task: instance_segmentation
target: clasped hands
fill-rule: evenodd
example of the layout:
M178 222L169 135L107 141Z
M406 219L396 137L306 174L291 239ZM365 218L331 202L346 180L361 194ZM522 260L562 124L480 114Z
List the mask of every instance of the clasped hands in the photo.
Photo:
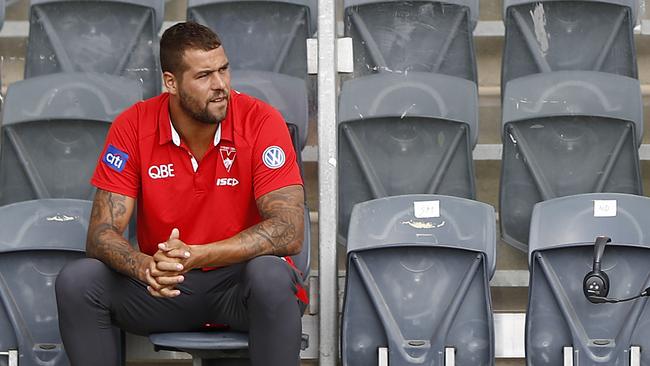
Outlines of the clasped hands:
M166 242L158 244L158 251L151 258L145 271L145 277L148 291L152 296L159 297L175 297L181 294L180 290L176 288L176 285L184 281L184 274L193 268L191 262L192 252L191 247L179 239L180 234L178 229L174 228L169 238Z

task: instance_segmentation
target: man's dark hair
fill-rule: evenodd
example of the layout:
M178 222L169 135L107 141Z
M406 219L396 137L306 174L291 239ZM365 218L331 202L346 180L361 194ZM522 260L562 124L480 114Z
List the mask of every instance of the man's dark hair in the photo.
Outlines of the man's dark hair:
M216 33L207 27L194 22L180 22L165 30L160 41L160 59L162 71L171 73L178 76L184 71L186 67L183 63L183 55L186 50L191 49L199 49L205 51L209 51L217 48L221 46L221 41Z

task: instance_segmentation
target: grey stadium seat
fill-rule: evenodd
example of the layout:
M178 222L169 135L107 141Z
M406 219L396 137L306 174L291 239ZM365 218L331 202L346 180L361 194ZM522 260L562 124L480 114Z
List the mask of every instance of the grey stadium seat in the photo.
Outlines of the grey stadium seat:
M1 30L4 22L5 15L5 11L6 1L4 0L0 0L0 28Z
M339 99L338 147L339 205L339 243L345 242L350 214L356 203L388 196L407 194L436 194L470 198L475 197L472 151L478 136L478 96L476 84L469 80L440 74L410 72L406 74L379 74L352 79L343 83Z
M478 17L479 0L412 1L359 0L344 0L344 9L345 35L353 38L354 56L354 78L373 74L423 72L440 73L477 81L476 64L472 32Z
M243 71L238 70L231 73L232 84L232 88L261 100L275 107L283 116L290 129L293 140L296 144L298 156L306 143L308 128L308 93L304 80L299 78L273 72L249 70Z
M528 308L526 319L526 356L528 366L563 365L563 353L567 355L570 365L610 366L645 365L650 364L650 313L647 307L647 298L616 304L594 304L588 301L583 293L583 277L593 269L594 243L597 236L607 236L613 240L605 248L601 266L610 279L609 297L624 298L636 295L650 285L650 215L650 199L633 195L602 193L576 195L538 203L533 212L529 253L530 280ZM634 347L639 351L634 357Z
M25 68L25 78L60 72L94 72L123 76L141 82L146 99L161 93L161 85L158 32L162 24L164 5L164 0L101 0L85 1L63 0L31 0L30 25Z
M494 365L494 334L489 283L495 269L496 247L495 216L493 207L476 201L453 197L432 195L405 195L364 202L355 206L350 223L347 252L348 262L341 330L341 352L343 366L408 365ZM450 357L457 363L450 363Z
M313 0L264 0L260 1L240 0L188 0L187 19L206 25L215 31L222 40L233 70L253 70L274 72L304 79L307 77L306 41L315 31L317 16L317 3Z
M0 205L26 200L46 198L75 198L92 200L95 192L89 182L103 145L110 124L116 116L143 96L138 82L109 75L72 73L47 75L13 83L8 89L3 112L3 123L0 156Z
M0 31L2 28L4 23L5 17L5 13L6 1L4 0L0 0ZM2 81L2 75L0 75L0 84ZM2 101L0 101L0 108L2 108Z
M0 207L0 296L1 300L0 315L0 351L9 353L9 360L1 355L0 364L12 366L70 366L60 338L57 308L54 289L54 283L59 272L67 262L84 257L86 234L92 203L88 201L65 199L48 199L22 202Z
M300 136L299 151L305 146L310 111L315 109L315 84L307 76L307 38L314 34L317 22L317 0L264 0L260 1L242 0L188 0L187 19L206 25L218 34L223 43L229 59L232 70L232 84L234 88L263 100L280 110L290 127L296 128Z
M535 203L558 197L584 193L611 192L635 194L642 194L642 184L640 172L638 150L643 132L642 105L639 80L613 74L589 71L561 71L552 73L537 74L512 80L506 85L503 103L503 151L500 190L500 214L501 232L506 242L526 252L528 242L530 218Z
M509 80L536 73L566 70L600 71L637 78L637 65L633 31L638 10L638 0L509 0L504 0L504 15L506 32L502 68L502 88Z

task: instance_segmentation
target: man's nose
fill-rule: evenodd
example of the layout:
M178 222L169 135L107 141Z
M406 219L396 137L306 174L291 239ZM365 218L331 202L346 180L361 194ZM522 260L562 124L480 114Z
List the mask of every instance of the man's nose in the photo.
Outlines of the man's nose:
M211 83L211 88L214 90L220 90L225 89L225 82L224 75L222 75L218 73L214 73L212 74Z

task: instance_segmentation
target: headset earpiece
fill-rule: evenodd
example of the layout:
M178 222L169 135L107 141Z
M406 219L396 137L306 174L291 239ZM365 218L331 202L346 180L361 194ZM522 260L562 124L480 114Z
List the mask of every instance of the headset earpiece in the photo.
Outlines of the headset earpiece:
M604 236L600 236L596 238L594 246L593 266L592 271L586 274L583 280L583 291L586 298L593 303L597 303L596 299L592 299L593 296L604 298L608 296L610 284L607 274L601 270L601 260L607 243L611 242L610 238Z
M592 296L607 297L609 293L609 279L606 273L600 270L598 271L592 271L588 273L584 278L583 283L583 290L586 297L588 298Z

